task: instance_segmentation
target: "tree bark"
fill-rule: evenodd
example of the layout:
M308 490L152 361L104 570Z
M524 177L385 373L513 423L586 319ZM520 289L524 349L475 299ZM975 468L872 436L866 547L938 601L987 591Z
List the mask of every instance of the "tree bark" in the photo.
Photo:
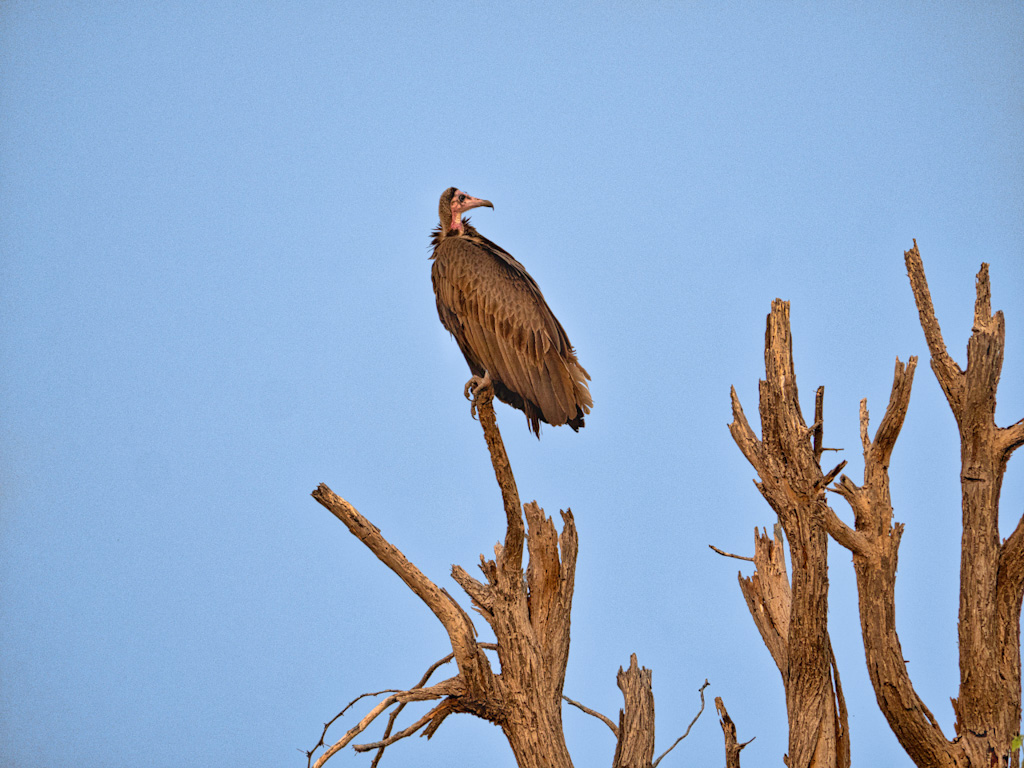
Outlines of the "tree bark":
M735 725L728 713L721 697L715 697L716 710L719 712L720 724L723 732L725 744L726 768L740 768L740 751L751 742L738 743Z
M776 299L767 318L765 348L766 378L759 383L762 436L758 439L748 423L734 388L732 394L733 421L729 426L733 438L760 477L756 485L776 513L789 543L792 566L792 585L787 584L781 542L758 538L755 561L759 571L749 580L741 579L741 587L756 623L782 675L786 695L789 736L789 768L846 768L849 764L849 736L838 676L833 677L832 651L827 629L827 545L825 489L843 465L825 474L820 467L821 443L820 395L816 423L809 429L800 410L793 360L788 303Z
M655 749L654 700L652 691L651 670L638 667L636 654L632 654L628 670L620 668L617 677L617 683L624 696L624 708L620 711L619 726L619 737L613 761L613 768L651 768Z

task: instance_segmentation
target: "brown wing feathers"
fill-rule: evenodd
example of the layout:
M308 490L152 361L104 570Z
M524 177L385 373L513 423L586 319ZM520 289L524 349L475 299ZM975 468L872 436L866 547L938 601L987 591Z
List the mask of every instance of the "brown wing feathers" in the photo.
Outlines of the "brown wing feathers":
M593 402L586 384L589 376L579 363L564 330L548 307L536 284L519 262L464 223L465 231L444 236L435 232L432 275L440 319L456 339L474 375L489 372L499 399L525 412L530 428L539 435L540 420L555 425L568 423L574 429L581 428Z

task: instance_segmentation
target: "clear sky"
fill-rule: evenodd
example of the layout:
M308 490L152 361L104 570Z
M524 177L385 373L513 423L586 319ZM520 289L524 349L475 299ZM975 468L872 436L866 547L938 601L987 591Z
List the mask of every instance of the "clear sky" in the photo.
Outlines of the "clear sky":
M859 481L858 400L867 397L876 424L887 401L895 357L922 356L905 428L891 463L896 520L905 522L898 583L898 629L915 686L951 737L958 678L956 638L959 528L959 448L953 419L931 372L902 258L917 237L949 351L964 364L978 264L990 261L994 306L1005 311L1009 338L997 417L1004 426L1024 416L1024 13L1021 3L653 3L517 4L3 2L0 7L0 764L7 766L301 766L325 722L360 692L412 685L448 649L446 634L425 606L308 494L322 481L349 500L428 575L451 591L450 564L473 565L503 534L504 516L480 431L461 392L469 370L435 314L427 245L441 191L451 185L494 202L473 224L526 264L591 372L595 407L581 433L547 427L538 443L518 411L497 409L521 493L549 511L572 506L581 537L566 693L615 718L621 702L614 675L634 651L653 672L659 753L681 734L698 708L697 687L725 698L751 765L780 765L787 738L781 681L735 583L740 562L717 557L706 545L750 554L753 529L774 522L727 430L730 384L754 417L766 314L773 297L791 300L796 364L808 416L815 386L826 385L825 437ZM850 709L854 764L909 766L876 706L864 665L849 554L832 547L830 625ZM405 740L384 758L391 765L514 765L498 729L463 715L448 720L432 741ZM610 764L615 744L605 725L570 708L564 722L576 766ZM721 764L722 738L711 707L663 766ZM1003 493L1004 533L1024 511L1021 458L1011 461ZM335 764L369 765L348 751Z

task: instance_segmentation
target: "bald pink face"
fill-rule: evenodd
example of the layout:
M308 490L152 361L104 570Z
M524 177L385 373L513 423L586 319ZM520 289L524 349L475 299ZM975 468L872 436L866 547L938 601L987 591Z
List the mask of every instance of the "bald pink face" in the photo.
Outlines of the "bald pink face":
M493 208L493 204L489 201L476 198L466 194L457 188L451 199L451 222L450 229L461 232L463 231L463 226L461 218L462 214L471 209L483 206Z

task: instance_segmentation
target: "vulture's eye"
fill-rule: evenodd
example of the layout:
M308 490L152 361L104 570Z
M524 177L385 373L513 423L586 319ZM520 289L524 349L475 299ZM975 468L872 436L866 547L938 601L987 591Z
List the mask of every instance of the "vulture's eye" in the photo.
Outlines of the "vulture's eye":
M460 194L458 199L460 203L465 201L466 196L464 195L466 194Z

